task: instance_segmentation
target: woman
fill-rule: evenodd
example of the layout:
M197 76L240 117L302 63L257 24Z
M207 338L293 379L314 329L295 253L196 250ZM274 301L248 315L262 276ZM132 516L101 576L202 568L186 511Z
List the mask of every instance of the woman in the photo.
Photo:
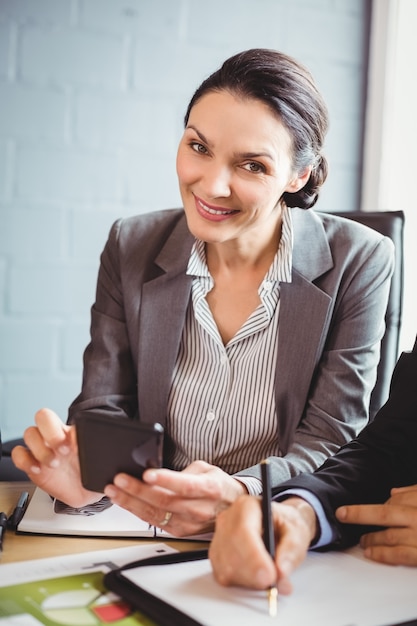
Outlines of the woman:
M326 107L308 71L291 58L276 51L259 49L238 53L201 84L191 100L185 118L185 131L178 148L177 171L184 208L119 220L112 228L101 259L96 299L92 312L91 341L85 352L82 392L69 409L69 423L87 411L162 423L166 431L164 469L146 471L142 481L120 474L104 491L111 500L178 537L211 529L217 513L244 493L260 493L259 460L271 456L273 485L301 472L312 471L365 426L370 395L375 379L393 262L393 242L371 230L347 220L306 210L314 206L328 171L322 148L328 122ZM81 487L73 426L63 424L53 412L42 409L24 436L30 450L15 449L13 459L37 484L72 506L82 506L100 497Z

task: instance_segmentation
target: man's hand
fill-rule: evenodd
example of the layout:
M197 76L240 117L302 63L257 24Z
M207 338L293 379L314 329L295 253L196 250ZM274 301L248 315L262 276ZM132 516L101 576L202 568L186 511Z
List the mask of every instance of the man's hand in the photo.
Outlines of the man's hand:
M264 545L262 538L262 515L260 499L253 496L241 496L231 507L219 514L216 521L215 533L209 550L209 554L215 578L222 585L238 585L262 590L277 583L280 594L288 594L293 591L289 576L305 557L311 541L316 533L316 518L313 508L299 497L290 497L282 503L271 503L276 544L275 563L271 558Z
M365 556L373 560L389 564L417 566L417 485L392 489L391 496L385 504L375 505L353 505L340 507L336 512L337 518L342 522L352 524L378 525L386 528L363 535L361 539L361 545L364 549Z

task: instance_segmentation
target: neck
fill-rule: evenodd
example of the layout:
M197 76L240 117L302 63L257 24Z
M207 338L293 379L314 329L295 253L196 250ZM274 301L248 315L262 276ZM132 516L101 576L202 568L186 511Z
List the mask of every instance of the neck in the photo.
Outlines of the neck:
M224 269L229 271L244 270L250 269L255 270L269 267L278 249L280 243L282 222L280 221L275 226L272 232L268 233L268 237L263 239L259 237L259 232L252 237L244 239L237 239L219 243L206 243L206 260L211 273Z

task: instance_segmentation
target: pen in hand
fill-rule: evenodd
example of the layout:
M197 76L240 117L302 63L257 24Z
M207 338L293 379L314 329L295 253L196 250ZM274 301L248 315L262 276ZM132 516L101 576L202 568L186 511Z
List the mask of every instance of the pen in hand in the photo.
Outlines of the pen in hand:
M263 531L263 540L266 548L272 559L275 561L275 547L274 532L272 520L271 501L271 485L269 468L269 461L266 459L261 462L262 488L263 486L262 497L262 509ZM276 584L268 588L268 595L269 615L272 617L276 616L277 610L278 590Z

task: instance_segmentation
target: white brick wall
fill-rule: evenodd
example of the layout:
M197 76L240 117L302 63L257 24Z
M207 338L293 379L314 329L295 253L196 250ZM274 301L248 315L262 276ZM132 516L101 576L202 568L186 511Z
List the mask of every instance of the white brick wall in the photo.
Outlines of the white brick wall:
M367 0L111 0L0 0L0 423L3 440L20 435L40 406L49 406L65 417L67 405L79 391L83 349L88 341L89 311L94 295L99 256L112 222L120 216L174 206L180 202L175 173L175 154L186 106L197 84L231 54L249 47L274 47L297 57L310 67L330 106L331 124L327 148L332 170L319 207L325 210L352 210L356 205L360 153Z

